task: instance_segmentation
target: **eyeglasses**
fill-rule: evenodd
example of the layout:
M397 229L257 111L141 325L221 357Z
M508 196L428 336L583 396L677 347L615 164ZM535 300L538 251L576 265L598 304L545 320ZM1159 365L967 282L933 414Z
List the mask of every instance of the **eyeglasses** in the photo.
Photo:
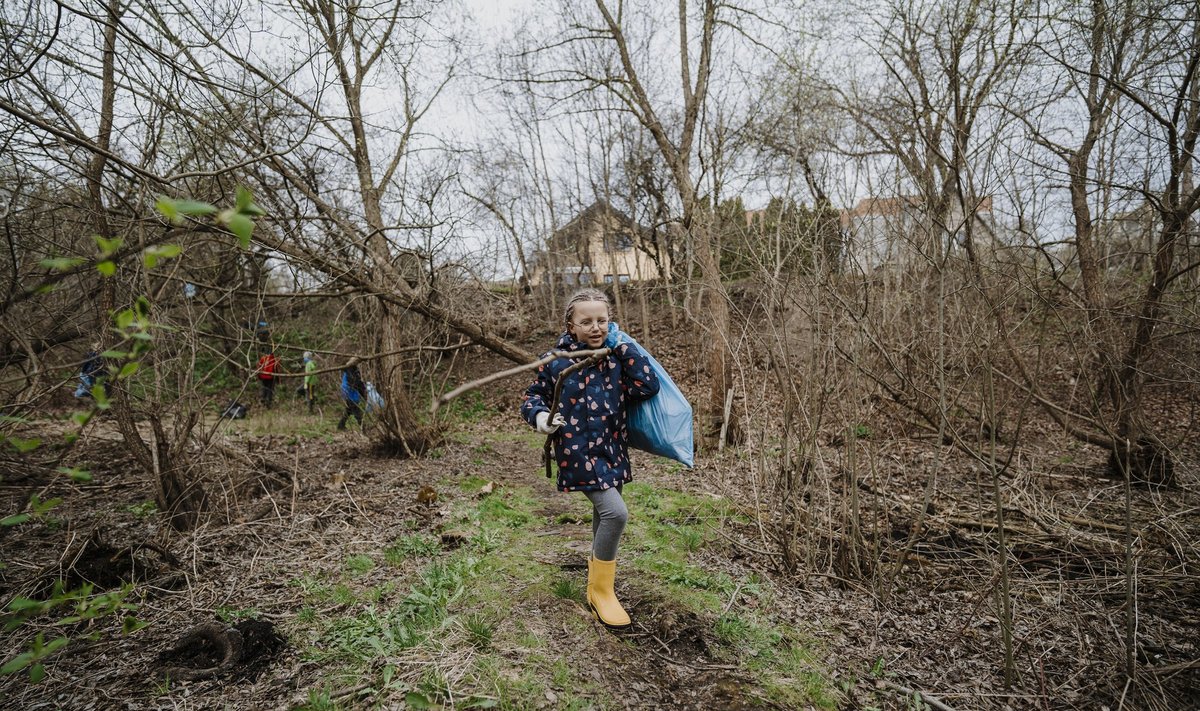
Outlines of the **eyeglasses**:
M606 318L594 321L589 319L581 322L574 322L574 325L585 330L590 330L597 328L603 330L607 329L610 320Z

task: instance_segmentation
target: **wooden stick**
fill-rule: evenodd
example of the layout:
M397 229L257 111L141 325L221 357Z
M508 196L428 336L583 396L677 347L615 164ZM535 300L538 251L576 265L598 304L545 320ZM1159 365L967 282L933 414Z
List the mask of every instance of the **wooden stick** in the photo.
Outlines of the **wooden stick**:
M939 711L954 711L954 709L936 698L926 694L895 683L885 679L881 679L880 682L885 686L908 696L914 696L919 695L922 702Z
M723 418L720 430L718 445L718 452L722 452L727 434L734 390L731 386L727 391L724 405Z
M608 355L611 349L605 348L593 350L566 351L554 350L539 360L486 376L482 378L464 384L432 401L431 413L435 415L440 407L466 392L480 387L491 382L542 366L560 358L574 358L600 356Z

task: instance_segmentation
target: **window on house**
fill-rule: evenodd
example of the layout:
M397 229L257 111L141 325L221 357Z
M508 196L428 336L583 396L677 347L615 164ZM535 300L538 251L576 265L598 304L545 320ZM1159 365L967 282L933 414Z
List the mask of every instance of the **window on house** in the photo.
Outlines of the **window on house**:
M605 236L603 243L605 251L610 252L622 252L630 250L633 246L633 237L628 233L618 233Z
M618 277L620 284L625 284L630 283L631 279L629 274L620 274Z
M607 284L612 284L614 279L612 274L605 274L604 277L604 283Z
M578 276L578 284L581 286L586 286L592 284L592 275L589 273L580 272Z

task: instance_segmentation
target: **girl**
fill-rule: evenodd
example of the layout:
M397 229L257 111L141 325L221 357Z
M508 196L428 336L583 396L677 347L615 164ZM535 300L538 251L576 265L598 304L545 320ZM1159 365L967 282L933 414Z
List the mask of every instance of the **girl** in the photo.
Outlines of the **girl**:
M629 626L630 620L614 593L616 550L629 514L620 493L623 485L632 479L627 450L627 409L630 403L651 398L659 391L659 382L643 353L635 345L626 343L615 346L601 362L566 375L553 421L548 413L560 373L577 361L563 357L539 368L536 381L528 387L521 409L522 416L541 433L554 436L554 453L558 466L558 490L583 492L593 504L593 546L588 568L587 601L600 622L611 627ZM603 292L587 288L572 295L565 312L565 329L554 349L570 351L604 348L609 326L609 300Z

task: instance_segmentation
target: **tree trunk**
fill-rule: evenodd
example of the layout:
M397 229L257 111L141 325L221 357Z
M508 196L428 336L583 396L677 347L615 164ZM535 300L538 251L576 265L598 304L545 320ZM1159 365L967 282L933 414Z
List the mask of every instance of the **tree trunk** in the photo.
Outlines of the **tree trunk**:
M152 443L147 443L138 430L131 403L123 385L114 375L106 380L105 388L109 391L113 415L126 447L138 464L155 482L156 504L176 530L187 530L194 526L203 507L204 493L197 485L188 486L174 465L170 441L157 418L152 419ZM111 238L113 235L103 195L103 178L111 143L116 89L115 72L116 33L120 15L120 3L116 0L110 0L107 9L102 66L102 91L96 147L88 166L86 177L93 224L96 234ZM103 351L114 343L109 324L116 307L116 281L109 277L102 280L99 321L102 325L98 338Z

